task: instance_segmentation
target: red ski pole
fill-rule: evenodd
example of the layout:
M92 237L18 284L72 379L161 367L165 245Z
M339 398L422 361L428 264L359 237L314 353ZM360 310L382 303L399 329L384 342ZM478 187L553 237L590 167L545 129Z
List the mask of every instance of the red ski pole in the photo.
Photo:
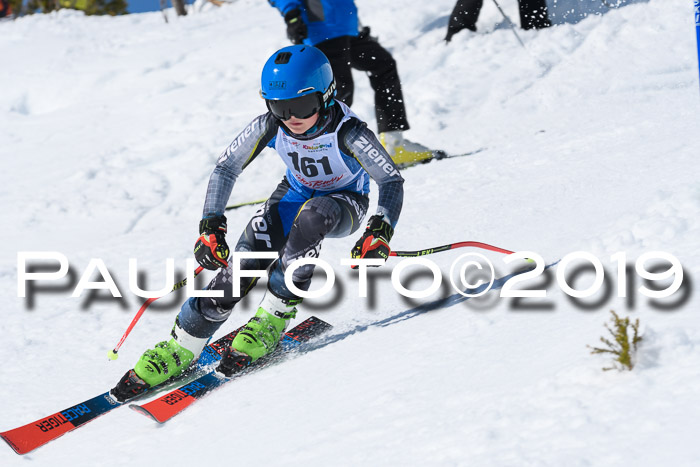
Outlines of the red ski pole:
M118 352L123 343L150 304L157 300L159 297L153 297L146 300L146 301L138 311L118 343L115 348L108 353L109 360L116 360L118 357ZM187 282L188 278L184 278L173 286L173 289L168 294L185 286ZM204 269L200 266L194 270L194 278Z
M463 242L457 242L437 247L414 251L392 251L389 256L404 257L417 257L464 247L474 247L506 254L511 254L515 252L508 250L484 243L472 241L465 241Z

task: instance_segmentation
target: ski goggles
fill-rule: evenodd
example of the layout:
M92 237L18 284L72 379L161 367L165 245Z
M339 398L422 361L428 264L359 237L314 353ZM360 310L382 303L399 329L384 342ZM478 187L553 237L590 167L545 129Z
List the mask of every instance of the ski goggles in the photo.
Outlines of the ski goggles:
M280 100L265 100L269 110L277 119L287 121L293 116L300 119L305 119L311 117L321 109L322 105L320 93L313 93L290 99Z

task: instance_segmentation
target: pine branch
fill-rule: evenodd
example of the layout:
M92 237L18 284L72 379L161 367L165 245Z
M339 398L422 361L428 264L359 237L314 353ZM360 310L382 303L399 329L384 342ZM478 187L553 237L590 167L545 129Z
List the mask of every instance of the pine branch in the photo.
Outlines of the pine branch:
M639 318L631 325L632 333L631 340L628 330L630 327L630 322L629 318L621 318L611 309L612 319L611 317L612 327L605 323L605 327L613 338L612 341L604 337L599 338L606 347L596 347L586 346L591 350L591 354L609 353L617 357L613 361L613 366L603 368L604 371L615 369L619 371L632 370L634 366L634 356L637 350L639 342L643 339L639 334Z

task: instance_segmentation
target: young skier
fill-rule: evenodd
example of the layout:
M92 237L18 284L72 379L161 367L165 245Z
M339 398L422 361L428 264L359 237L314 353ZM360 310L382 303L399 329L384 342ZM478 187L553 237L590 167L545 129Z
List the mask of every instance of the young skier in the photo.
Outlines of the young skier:
M256 313L224 353L218 371L228 376L275 350L301 299L285 286L284 271L298 258L318 256L322 241L327 237L346 237L357 230L368 208L369 178L375 179L379 189L378 208L351 252L353 258L389 258L389 244L403 203L403 179L392 160L370 129L344 104L335 100L335 83L331 67L325 55L313 46L295 45L278 50L269 58L262 71L261 92L269 111L253 120L222 153L210 178L194 253L199 265L219 272L206 289L224 291L223 298L191 298L183 304L171 333L172 338L146 351L133 368L124 375L112 392L118 400L126 400L179 375L197 358L211 337L230 315L234 306L243 297L234 297L229 251L225 237L227 227L224 210L237 178L265 147L275 148L287 167L286 174L268 200L248 223L235 248L239 252L277 252L277 259L245 259L239 264L243 270L269 270L268 287ZM305 265L293 271L293 284L302 290L309 290L314 265ZM241 278L240 283L241 296L247 294L257 282L257 278Z

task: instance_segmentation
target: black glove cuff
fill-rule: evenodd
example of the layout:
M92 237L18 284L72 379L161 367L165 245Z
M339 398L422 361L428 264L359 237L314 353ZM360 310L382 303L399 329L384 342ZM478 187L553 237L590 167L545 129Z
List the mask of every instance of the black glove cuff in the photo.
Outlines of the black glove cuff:
M394 230L391 225L384 221L384 217L379 215L375 215L370 218L367 226L367 230L371 232L376 236L380 236L389 242L393 236Z
M227 231L227 221L226 217L222 215L222 216L207 217L202 219L199 224L199 230L200 234L221 232L225 234Z
M284 15L284 19L285 23L289 25L291 23L296 21L294 20L301 20L301 11L297 8L291 10Z

